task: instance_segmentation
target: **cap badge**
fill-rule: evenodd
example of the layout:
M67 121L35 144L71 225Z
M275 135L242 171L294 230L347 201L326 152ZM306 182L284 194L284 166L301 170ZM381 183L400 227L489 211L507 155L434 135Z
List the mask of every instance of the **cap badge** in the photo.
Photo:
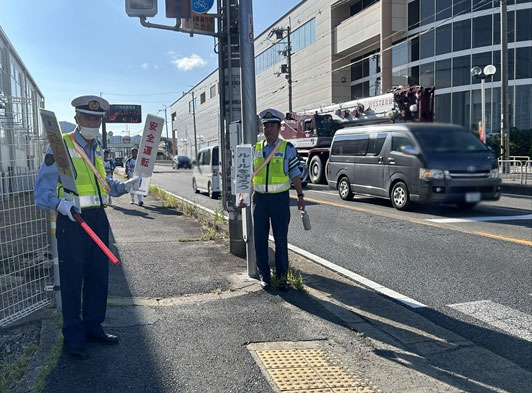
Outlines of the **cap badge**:
M94 100L88 103L88 106L90 110L98 110L100 109L100 105L98 101Z
M264 116L264 118L271 118L273 117L272 113L268 111Z

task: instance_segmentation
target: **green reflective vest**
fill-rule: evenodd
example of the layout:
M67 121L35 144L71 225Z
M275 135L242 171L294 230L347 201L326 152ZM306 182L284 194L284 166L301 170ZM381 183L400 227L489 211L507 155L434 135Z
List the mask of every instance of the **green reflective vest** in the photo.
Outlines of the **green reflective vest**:
M61 183L58 183L58 197L64 198L73 202L75 206L82 208L98 207L107 204L107 195L105 189L98 183L94 174L90 168L86 164L83 159L76 151L72 140L70 134L63 134L63 138L73 165L75 174L75 181L78 192L78 195L71 193L65 191ZM94 165L100 174L105 178L105 166L103 161L99 154L96 154Z
M290 189L291 181L289 175L284 173L284 162L286 155L287 142L283 140L280 140L281 146L269 162L253 179L254 190L260 193L279 193ZM258 168L265 160L263 148L264 146L264 141L260 141L255 145L254 156L254 168Z

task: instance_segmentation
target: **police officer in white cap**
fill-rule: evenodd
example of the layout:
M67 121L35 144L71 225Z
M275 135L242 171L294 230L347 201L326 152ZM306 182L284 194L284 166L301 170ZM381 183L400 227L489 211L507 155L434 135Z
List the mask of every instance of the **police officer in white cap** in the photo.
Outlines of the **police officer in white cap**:
M108 196L119 196L127 193L137 180L133 179L125 183L106 178L102 147L97 140L101 123L109 104L106 100L97 96L81 96L72 101L75 111L76 130L62 136L74 169L77 192L63 188L51 148L48 149L35 181L34 196L36 204L39 208L56 210L60 213L57 218L57 237L62 299L64 350L73 357L83 359L89 356L84 344L87 340L105 344L118 344L118 337L105 332L102 326L106 312L109 260L75 220L72 213L77 211L105 244L109 245L109 223L104 210Z
M287 236L290 217L290 202L289 191L292 181L297 192L298 202L298 208L304 211L304 197L300 177L299 160L294 146L289 142L279 139L280 125L284 117L282 113L274 109L266 109L259 114L266 140L258 142L254 148L254 172L263 167L253 178L253 191L252 204L256 258L262 288L268 288L270 284L270 269L268 263L268 242L270 223L275 241L275 273L281 290L287 289L286 277L288 270L288 259Z

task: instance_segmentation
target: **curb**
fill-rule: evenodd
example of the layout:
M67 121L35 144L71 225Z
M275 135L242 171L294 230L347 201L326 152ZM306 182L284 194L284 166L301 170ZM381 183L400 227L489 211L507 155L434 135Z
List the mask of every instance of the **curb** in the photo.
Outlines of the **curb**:
M532 185L510 184L504 184L504 182L501 186L501 191L502 193L518 195L527 196L532 196Z

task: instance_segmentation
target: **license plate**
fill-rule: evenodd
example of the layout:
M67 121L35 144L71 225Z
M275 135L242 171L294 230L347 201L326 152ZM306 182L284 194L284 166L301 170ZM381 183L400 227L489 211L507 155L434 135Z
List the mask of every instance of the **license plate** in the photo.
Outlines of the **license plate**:
M465 198L466 202L477 202L481 200L481 194L478 192L474 192L470 193L466 193Z

